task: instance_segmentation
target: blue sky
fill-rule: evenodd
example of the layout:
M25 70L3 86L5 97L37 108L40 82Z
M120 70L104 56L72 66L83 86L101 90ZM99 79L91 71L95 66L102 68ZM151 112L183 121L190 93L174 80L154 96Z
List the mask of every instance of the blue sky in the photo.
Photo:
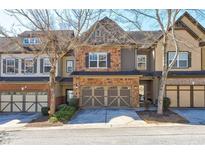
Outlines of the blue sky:
M0 10L0 25L8 30L10 30L14 24L17 31L18 32L20 32L26 30L25 28L21 27L17 20L14 17L10 16L3 11L5 10ZM142 29L145 30L158 30L158 25L153 23L150 19L148 19L144 18L142 22ZM128 24L122 21L121 22L117 21L117 22L120 26L126 30L135 30L135 26L130 26L130 24ZM195 17L204 27L205 25L205 17L204 20L200 17L198 15L197 17L195 13L190 11L191 15ZM105 14L109 17L114 20L117 20L115 16L116 15L111 14L107 13L109 14Z

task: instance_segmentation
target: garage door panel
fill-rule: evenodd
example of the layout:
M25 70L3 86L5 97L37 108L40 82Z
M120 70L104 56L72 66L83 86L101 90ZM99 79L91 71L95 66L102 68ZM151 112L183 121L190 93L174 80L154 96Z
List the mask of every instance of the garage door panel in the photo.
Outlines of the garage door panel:
M47 107L47 103L37 103L37 112L41 112L41 108L43 107Z
M13 112L22 112L23 110L23 102L13 102L12 109Z
M13 101L23 101L23 95L13 95Z
M190 107L190 91L180 91L179 94L179 99L180 97L179 101L180 107Z
M25 105L25 111L28 112L36 112L36 104L34 103L27 102Z
M194 107L204 107L204 91L194 91Z
M26 95L25 98L26 102L35 102L36 100L36 96L34 95Z
M1 102L1 111L6 112L11 112L11 103L7 102Z
M118 106L118 97L114 96L114 97L109 96L111 97L108 97L108 106L115 107L113 106Z
M91 87L83 87L82 90L82 105L85 106L92 106L92 91Z
M1 101L6 101L10 102L11 100L11 95L8 95L4 94L6 95L2 94L1 97Z
M169 97L171 102L170 107L177 107L177 91L167 91L167 97Z

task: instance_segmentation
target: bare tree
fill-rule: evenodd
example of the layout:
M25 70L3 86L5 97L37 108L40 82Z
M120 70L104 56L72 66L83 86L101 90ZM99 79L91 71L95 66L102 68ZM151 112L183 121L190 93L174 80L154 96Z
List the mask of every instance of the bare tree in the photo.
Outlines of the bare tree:
M103 10L85 10L87 9L81 10L26 10L6 10L6 13L16 18L20 25L25 28L32 31L38 32L42 43L34 47L33 45L32 49L34 56L37 56L43 54L47 55L49 59L51 65L49 82L50 104L50 109L49 114L51 115L55 113L56 101L56 91L55 93L56 85L56 67L59 59L68 53L72 52L79 44L80 46L79 39L80 35L89 25L91 21L97 20ZM20 47L23 47L23 43L18 40L12 38L11 41ZM1 35L2 35L8 38L8 33L1 26ZM59 30L60 31L54 31L60 28L69 31L67 32ZM69 30L74 30L75 35L70 31Z
M115 14L126 20L135 26L138 30L142 30L141 25L139 18L141 15L143 18L147 18L155 23L157 23L162 33L161 38L162 42L161 43L162 46L161 51L164 55L162 61L163 66L162 75L160 82L159 89L158 102L158 106L157 113L159 114L163 114L163 100L165 93L165 89L167 78L169 72L173 67L176 61L179 52L178 43L179 43L176 38L175 33L175 24L176 18L180 11L179 9L173 10L170 9L166 10L161 10L155 9L157 10L127 10L131 15L131 17L123 15L125 13L120 13L114 10L113 11ZM172 61L168 65L166 57L167 53L167 43L169 39L171 39L174 45L176 50L175 55ZM151 34L147 33L146 36L147 38L151 37L149 35ZM138 43L140 42L136 42L136 44Z

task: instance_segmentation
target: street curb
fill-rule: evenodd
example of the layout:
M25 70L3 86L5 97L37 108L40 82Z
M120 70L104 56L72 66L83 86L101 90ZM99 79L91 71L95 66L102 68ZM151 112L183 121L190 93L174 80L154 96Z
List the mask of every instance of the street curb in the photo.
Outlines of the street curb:
M120 128L131 128L154 127L162 127L181 126L193 126L195 125L187 124L176 124L168 123L166 124L141 124L135 125L137 124L131 125L133 124L125 125L121 125L103 124L85 124L87 125L78 124L74 125L66 124L62 126L46 127L22 127L10 128L6 128L2 130L0 128L0 131L18 131L41 130L46 130L67 129L99 129L103 129ZM203 125L204 126L205 128L205 125Z

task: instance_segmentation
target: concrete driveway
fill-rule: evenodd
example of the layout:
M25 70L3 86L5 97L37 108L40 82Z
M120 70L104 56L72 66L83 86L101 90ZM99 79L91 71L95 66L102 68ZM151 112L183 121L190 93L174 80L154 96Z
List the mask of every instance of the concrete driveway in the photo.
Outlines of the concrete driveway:
M39 115L40 117L40 113L0 113L0 128L15 127L22 125L24 125L29 122L38 117Z
M125 125L132 124L144 124L146 123L142 120L140 118L137 114L134 109L121 109L103 108L100 108L96 109L83 109L78 112L71 120L69 123L70 124L103 124L118 125L122 125L127 124Z
M205 125L205 109L194 109L187 108L183 109L171 109L175 112L186 119L191 123L189 124L198 124L198 125L200 124Z

